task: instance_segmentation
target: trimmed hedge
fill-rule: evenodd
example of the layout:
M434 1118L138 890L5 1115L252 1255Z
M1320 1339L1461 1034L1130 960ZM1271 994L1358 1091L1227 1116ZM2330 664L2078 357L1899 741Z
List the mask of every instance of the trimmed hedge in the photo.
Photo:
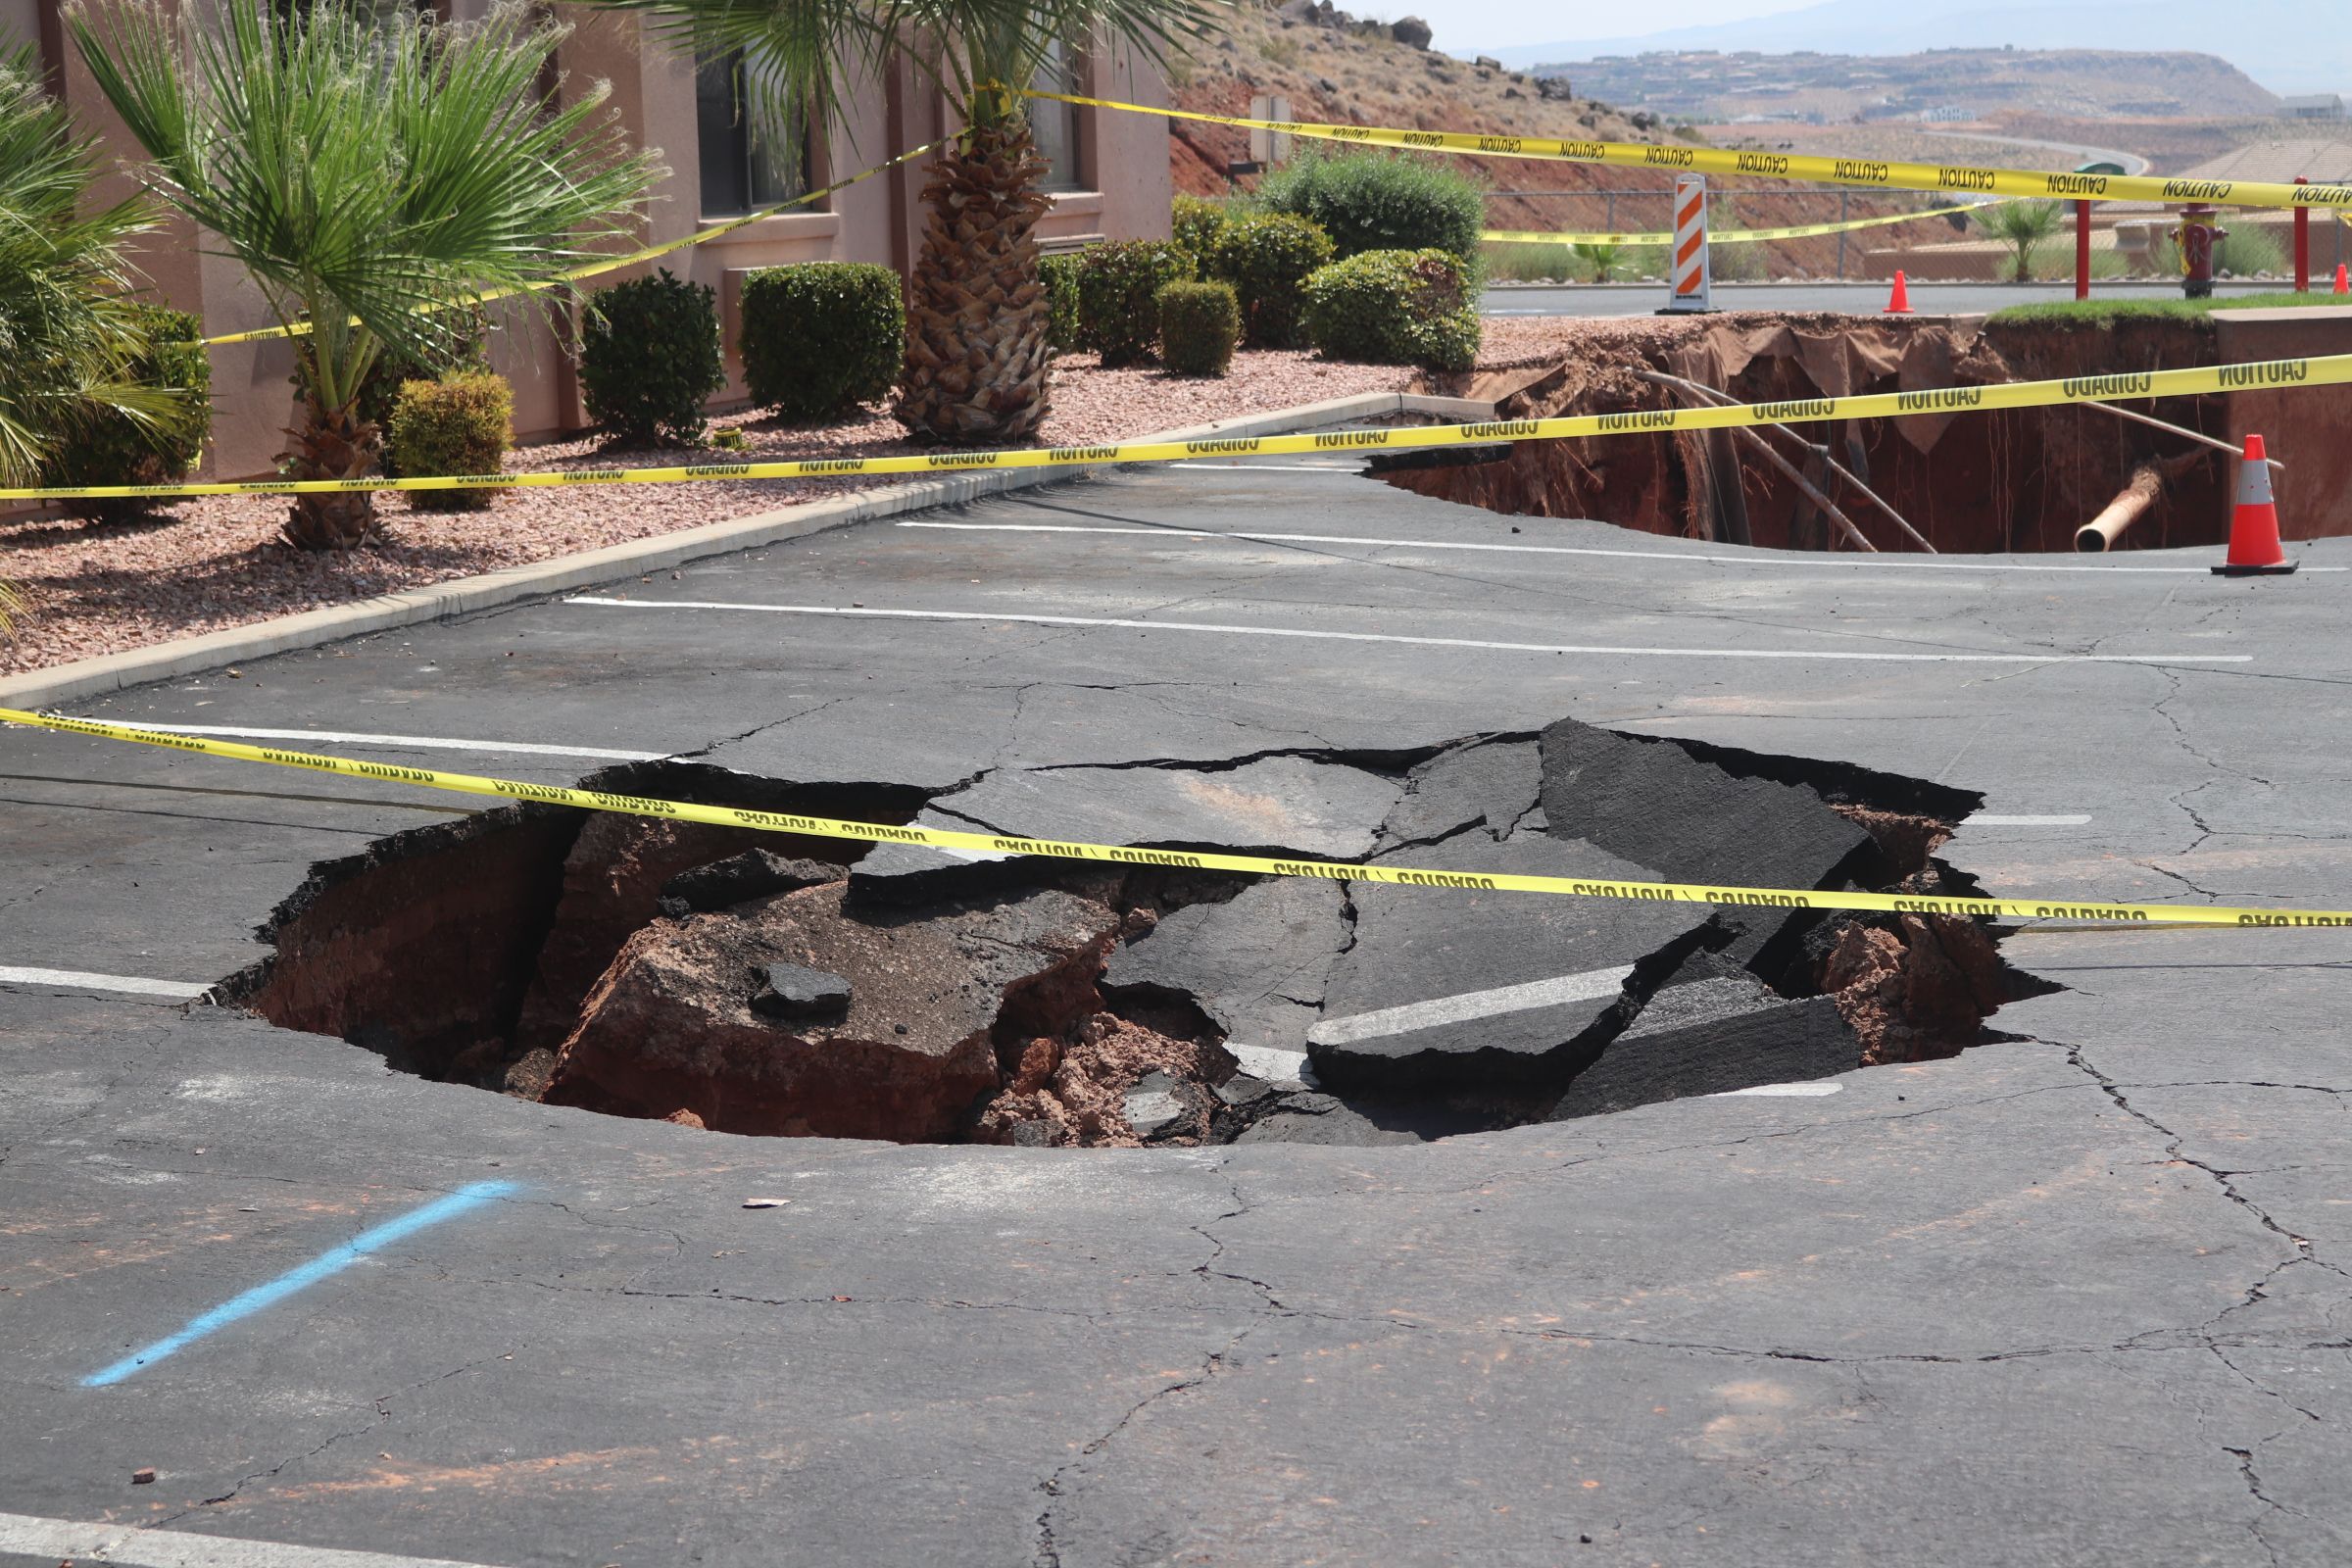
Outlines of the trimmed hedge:
M513 391L504 377L484 371L456 371L434 380L413 379L403 383L390 419L393 438L413 475L497 473L512 443ZM407 493L412 508L429 513L487 510L500 491L483 489L415 490Z
M1160 360L1169 371L1185 375L1224 376L1230 366L1241 329L1241 311L1234 286L1225 282L1177 281L1161 286L1155 298L1159 323Z
M1327 231L1341 260L1371 251L1440 249L1469 261L1477 255L1485 220L1485 186L1456 169L1408 156L1362 151L1335 154L1309 149L1264 177L1257 194L1263 208L1308 219Z
M453 371L489 372L488 341L489 325L486 312L476 306L448 339L444 357L429 363L383 351L362 381L355 410L360 417L377 426L381 447L378 466L386 476L402 475L392 429L395 408L405 385L412 380L431 381ZM454 311L438 318L446 322L461 319Z
M1038 263L1039 276L1048 302L1048 338L1050 347L1056 353L1076 352L1083 346L1079 318L1078 255L1073 252L1041 256Z
M1254 347L1295 348L1301 345L1300 318L1305 278L1335 258L1333 240L1316 223L1287 212L1250 215L1226 222L1216 237L1212 263L1205 272L1232 283L1242 312L1246 341Z
M1217 241L1231 220L1226 206L1209 199L1179 193L1173 197L1171 213L1171 242L1193 259L1197 275L1209 276Z
M1324 267L1306 280L1305 327L1310 343L1330 358L1416 366L1433 370L1468 370L1474 362L1482 333L1469 276L1460 259L1446 251L1432 248L1415 251L1372 251Z
M1082 345L1099 353L1104 368L1115 368L1149 361L1159 336L1155 295L1164 284L1192 279L1193 262L1181 249L1169 242L1138 240L1107 243L1087 248L1076 256L1079 329Z
M705 431L704 403L726 384L714 290L676 278L664 268L656 275L623 282L594 292L583 319L579 357L580 385L587 413L612 441L629 445L696 444Z
M194 414L182 427L164 432L142 425L112 410L97 410L81 428L69 434L43 466L39 483L58 487L168 483L182 480L199 460L212 423L210 361L208 351L195 341L203 334L198 317L158 306L138 304L132 310L148 347L124 368L124 378L142 385L179 389L196 394ZM144 514L157 504L143 498L85 498L61 504L70 514L104 521L119 521Z
M760 270L744 279L741 296L741 347L746 384L755 403L794 421L831 418L889 396L904 368L906 328L901 277L893 268L874 264L816 262Z

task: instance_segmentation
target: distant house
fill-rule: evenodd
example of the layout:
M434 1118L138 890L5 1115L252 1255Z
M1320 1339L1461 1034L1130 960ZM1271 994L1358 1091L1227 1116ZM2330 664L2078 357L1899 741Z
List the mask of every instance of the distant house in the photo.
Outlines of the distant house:
M2280 111L2282 118L2309 121L2339 121L2347 118L2342 96L2334 94L2311 94L2287 97L2282 100Z

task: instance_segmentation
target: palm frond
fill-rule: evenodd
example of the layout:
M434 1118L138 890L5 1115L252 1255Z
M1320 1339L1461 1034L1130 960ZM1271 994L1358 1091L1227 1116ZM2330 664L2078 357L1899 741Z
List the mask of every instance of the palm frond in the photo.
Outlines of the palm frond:
M267 0L221 0L199 20L180 21L158 0L76 0L66 22L99 87L149 157L151 185L248 270L283 326L308 322L313 336L300 361L323 408L345 407L381 351L433 365L451 354L456 307L485 292L513 293L526 310L545 308L537 292L604 241L617 237L657 172L649 157L628 150L600 89L559 103L543 91L543 71L567 29L537 20L526 5L503 0L480 22L450 25L347 0L316 0L283 16Z

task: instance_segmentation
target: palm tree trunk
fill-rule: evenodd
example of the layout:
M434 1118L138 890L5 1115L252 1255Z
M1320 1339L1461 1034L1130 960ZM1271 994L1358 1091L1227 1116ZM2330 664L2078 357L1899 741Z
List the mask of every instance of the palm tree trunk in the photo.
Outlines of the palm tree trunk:
M930 213L908 301L906 365L894 414L912 434L950 442L980 444L1026 439L1041 424L1049 409L1048 302L1037 271L1036 222L1052 202L1036 185L1047 167L1024 122L975 127L942 157L923 192Z
M306 389L303 400L307 427L286 432L293 438L293 450L285 456L289 476L298 480L362 478L375 466L381 452L378 426L357 416L357 398L339 409L327 410L315 393ZM369 542L378 534L378 521L371 491L358 491L296 495L282 533L287 543L304 550L349 550Z

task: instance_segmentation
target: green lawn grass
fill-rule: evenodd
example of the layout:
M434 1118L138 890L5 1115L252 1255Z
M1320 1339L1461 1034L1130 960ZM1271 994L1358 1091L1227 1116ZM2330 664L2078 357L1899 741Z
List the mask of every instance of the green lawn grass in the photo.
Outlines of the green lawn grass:
M2179 299L2098 299L2018 305L1993 313L1988 319L1991 324L2037 324L2105 329L2125 320L2175 318L2200 321L2217 309L2317 308L2352 306L2352 296L2337 296L2322 289L2306 295L2288 291L2245 295L2230 294L2200 300Z

